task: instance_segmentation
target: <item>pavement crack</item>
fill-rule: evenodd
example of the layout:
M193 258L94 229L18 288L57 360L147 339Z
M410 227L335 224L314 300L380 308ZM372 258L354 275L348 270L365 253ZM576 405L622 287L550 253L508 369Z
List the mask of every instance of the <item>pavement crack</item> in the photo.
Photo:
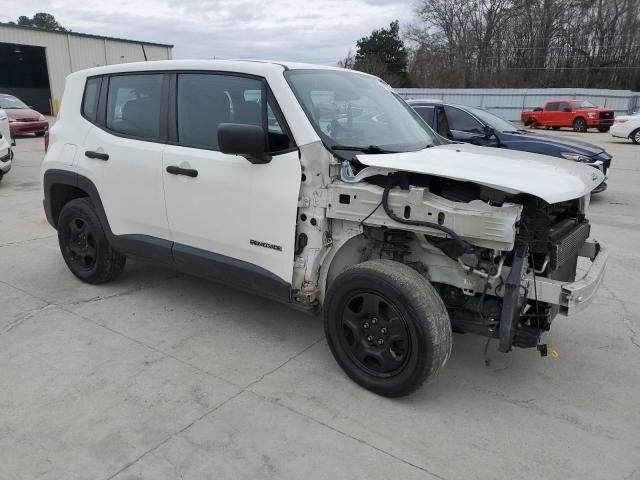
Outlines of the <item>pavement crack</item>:
M23 323L27 320L40 313L56 305L52 304L48 304L42 307L31 311L11 322L5 326L3 334L5 334L9 332Z
M0 248L5 247L12 246L35 241L54 237L57 235L55 234L51 234L53 235L50 235L28 239L0 244Z
M266 377L274 373L312 348L323 340L324 335L306 347L302 350L295 354L289 357L286 361L260 376L258 379L248 384L244 389L249 390L253 386L260 382Z
M105 480L111 480L126 470L133 466L146 456L156 451L172 439L189 429L192 426L236 398L245 391L241 390L236 393L215 407L205 412L190 423L179 430L173 433L157 444L144 452L126 465L111 475L105 478Z
M251 393L264 400L275 404L293 413L325 427L332 431L377 451L400 462L423 472L438 480L449 480L441 475L440 475L429 470L425 467L416 464L374 445L356 436L337 428L314 417L299 411L289 406L284 404L277 399L274 399L263 395L251 390Z

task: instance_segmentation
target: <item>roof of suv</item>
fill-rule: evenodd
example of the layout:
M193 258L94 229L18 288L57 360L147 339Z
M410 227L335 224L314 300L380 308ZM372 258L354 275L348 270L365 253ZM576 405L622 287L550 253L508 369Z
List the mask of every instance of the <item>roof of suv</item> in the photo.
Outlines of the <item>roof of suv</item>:
M285 70L306 70L310 69L327 70L345 70L337 67L292 62L250 59L232 60L169 60L127 63L96 67L79 71L72 75L88 76L113 73L144 71L173 70L198 70L245 71L258 74L274 73L276 71L281 72ZM353 71L365 75L369 74Z

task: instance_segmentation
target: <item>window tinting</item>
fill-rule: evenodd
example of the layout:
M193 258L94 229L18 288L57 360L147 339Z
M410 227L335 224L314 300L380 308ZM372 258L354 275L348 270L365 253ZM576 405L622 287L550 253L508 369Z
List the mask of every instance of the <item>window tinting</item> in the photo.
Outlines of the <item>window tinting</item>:
M444 106L448 120L450 129L453 130L483 134L483 126L474 117L460 109L454 107Z
M262 86L260 81L248 78L223 75L205 74L179 74L178 78L177 95L177 114L178 136L179 143L183 145L218 150L218 141L217 134L218 126L223 123L240 123L262 126L261 104L262 96Z
M87 81L84 95L83 106L83 114L89 121L94 122L96 121L97 110L100 90L101 78L94 78Z
M557 111L559 107L559 103L553 102L552 103L548 103L546 106L546 110L549 111Z
M155 140L160 139L160 113L161 107L163 74L135 74L112 76L109 80L106 127L110 130L127 135L142 138Z
M414 108L419 115L432 127L433 127L433 125L434 107L428 106L416 106L418 107L414 107Z
M269 151L274 152L288 149L292 143L271 105L267 102L267 124L265 128L263 115L264 93L262 82L256 79L229 75L207 74L179 74L177 90L177 116L178 140L181 145L218 150L218 126L223 123L233 123L254 125L263 127L268 133Z

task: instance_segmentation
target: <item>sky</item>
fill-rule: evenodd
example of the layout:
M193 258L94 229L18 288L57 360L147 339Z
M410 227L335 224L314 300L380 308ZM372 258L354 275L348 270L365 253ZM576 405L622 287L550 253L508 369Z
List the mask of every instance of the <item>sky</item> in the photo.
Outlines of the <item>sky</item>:
M355 51L355 42L376 28L386 26L395 19L400 20L401 28L413 20L414 0L128 0L86 0L81 2L66 0L1 0L0 21L14 21L21 15L31 16L37 12L51 13L63 26L77 32L170 44L174 45L173 58L255 58L296 61L333 65L351 49Z

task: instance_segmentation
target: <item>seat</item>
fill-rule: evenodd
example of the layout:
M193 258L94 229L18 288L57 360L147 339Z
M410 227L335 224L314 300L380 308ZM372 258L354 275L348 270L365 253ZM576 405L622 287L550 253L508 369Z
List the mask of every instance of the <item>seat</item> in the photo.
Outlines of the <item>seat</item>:
M219 124L230 122L230 102L226 93L221 91L210 91L203 93L201 89L186 89L179 98L178 125L179 142L189 146L204 147L218 150L218 137L217 132Z

